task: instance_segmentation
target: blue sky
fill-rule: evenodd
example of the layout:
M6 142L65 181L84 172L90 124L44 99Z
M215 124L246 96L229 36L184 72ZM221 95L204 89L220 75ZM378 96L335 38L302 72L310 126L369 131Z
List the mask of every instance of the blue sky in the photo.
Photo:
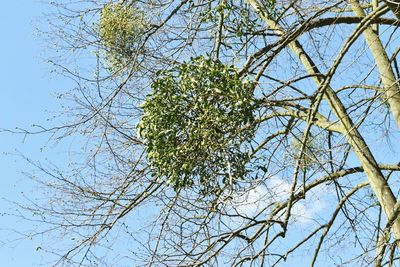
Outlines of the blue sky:
M14 1L3 1L0 11L0 31L1 35L0 50L0 128L14 129L17 127L28 128L33 124L45 124L47 118L52 116L51 111L58 111L60 103L53 97L52 93L70 87L68 81L50 74L50 65L45 61L46 56L45 43L35 36L35 29L47 8L47 6L36 0L16 0ZM29 194L35 189L33 184L21 173L31 168L21 158L12 154L23 154L37 160L43 160L47 158L61 158L65 155L57 151L65 151L61 145L44 149L48 136L42 135L25 137L17 134L0 133L0 166L1 170L0 191L0 214L13 213L15 207L10 201L24 202L21 192ZM30 224L4 214L0 220L0 267L5 266L17 267L22 266L38 266L49 261L48 255L36 250L41 241L37 239L30 240L26 239L8 243L17 236L9 231L10 228L22 230L29 228ZM382 153L377 156L387 160L389 154ZM392 159L386 161L392 163Z
M32 0L17 0L15 1L3 1L0 11L0 31L1 35L0 50L0 128L14 129L15 127L28 128L34 123L45 123L49 115L48 111L57 111L59 104L51 93L67 86L67 81L57 77L52 77L49 72L50 67L42 57L45 52L45 44L35 34L35 29L39 22L40 18L47 7L38 1ZM26 163L18 157L9 154L22 154L38 160L57 155L48 148L45 153L40 151L46 144L47 136L37 136L25 138L21 135L13 135L5 133L0 133L0 167L1 171L0 190L0 213L14 212L15 208L9 201L19 201L23 200L21 192L29 192L33 190L32 183L21 172L29 169ZM14 228L22 230L30 226L20 220L2 215L0 222L0 242L4 244L0 248L0 266L38 266L40 262L46 262L41 252L35 250L40 240L29 240L7 243L16 236L12 234L4 228Z

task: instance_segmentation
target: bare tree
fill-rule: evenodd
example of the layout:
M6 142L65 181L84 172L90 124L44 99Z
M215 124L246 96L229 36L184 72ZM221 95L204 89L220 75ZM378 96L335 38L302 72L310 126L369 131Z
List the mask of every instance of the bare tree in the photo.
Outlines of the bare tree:
M400 117L399 72L397 58L399 52L398 1L326 1L322 0L264 1L256 0L80 1L60 1L53 3L54 14L50 15L52 30L46 35L60 52L52 61L59 73L71 78L77 86L59 97L72 100L64 112L65 124L51 128L42 127L25 133L51 132L55 141L72 135L81 140L83 150L67 170L32 162L40 172L33 175L47 192L43 201L20 207L31 214L39 226L33 233L54 241L55 236L63 236L61 245L42 247L59 256L59 265L119 266L127 263L143 266L290 266L301 256L306 266L394 266L399 263L398 250L400 234L398 170L397 160Z

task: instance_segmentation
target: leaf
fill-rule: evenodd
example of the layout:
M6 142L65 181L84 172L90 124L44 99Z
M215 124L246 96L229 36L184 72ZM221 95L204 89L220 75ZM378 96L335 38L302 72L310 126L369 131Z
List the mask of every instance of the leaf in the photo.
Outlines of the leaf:
M249 117L254 117L254 110L253 95L254 87L239 76L234 68L204 57L199 57L177 66L168 71L161 72L152 84L152 93L147 96L143 108L143 115L138 126L138 131L146 142L147 158L157 177L165 177L174 188L187 187L197 184L202 187L211 188L225 183L222 178L226 172L227 157L237 159L232 167L233 174L238 180L243 178L246 159L242 154L248 154L239 149L242 143L251 140L254 135L254 127L248 126Z

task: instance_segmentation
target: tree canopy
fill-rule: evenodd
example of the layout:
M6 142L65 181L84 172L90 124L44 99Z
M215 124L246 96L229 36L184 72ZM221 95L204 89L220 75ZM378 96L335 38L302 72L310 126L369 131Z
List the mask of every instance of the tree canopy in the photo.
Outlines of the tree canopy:
M47 249L61 256L56 264L106 266L129 264L142 266L293 266L301 259L305 266L396 266L399 262L398 252L400 235L398 166L400 114L399 68L397 61L399 50L399 5L396 1L360 0L335 1L315 0L265 1L255 0L79 1L58 0L53 2L56 18L50 17L52 29L45 33L59 52L51 61L58 72L71 78L77 86L59 97L72 100L63 113L65 124L47 128L42 127L35 133L51 132L55 141L73 136L83 140L70 149L81 152L66 169L34 163L40 171L40 182L47 197L24 210L39 218L39 227L33 232L51 240L61 233L64 237L62 245Z

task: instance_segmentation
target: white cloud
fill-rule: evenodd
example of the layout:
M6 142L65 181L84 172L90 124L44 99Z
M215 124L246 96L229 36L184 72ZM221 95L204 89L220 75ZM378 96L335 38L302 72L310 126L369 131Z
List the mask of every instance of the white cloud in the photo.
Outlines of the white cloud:
M253 217L263 209L269 202L267 196L268 196L267 187L259 185L246 192L241 194L237 194L232 200L231 204L238 214L248 217Z
M277 177L273 177L264 184L259 184L246 192L236 193L230 203L232 209L230 213L236 213L243 216L252 218L269 206L275 202L287 201L290 193L291 183ZM327 201L323 198L329 194L329 193L326 187L320 186L307 194L307 198L296 203L292 208L292 218L293 222L301 224L307 224L312 222L327 205ZM268 209L262 213L261 216L266 216L268 211L272 209Z

